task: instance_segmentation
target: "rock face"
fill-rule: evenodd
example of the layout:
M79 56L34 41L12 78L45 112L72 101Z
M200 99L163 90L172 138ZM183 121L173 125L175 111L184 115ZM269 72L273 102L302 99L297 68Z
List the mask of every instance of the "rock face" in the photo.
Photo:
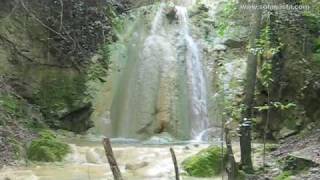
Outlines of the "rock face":
M318 145L314 145L305 148L298 151L292 152L290 155L295 158L304 160L305 161L309 161L309 163L314 165L315 167L317 163L318 167L320 164L320 146Z
M91 57L97 52L99 46L104 42L110 42L113 38L111 28L113 24L112 19L115 15L115 9L122 11L125 6L122 2L115 3L103 1L76 1L78 2L63 1L63 19L59 20L60 15L47 13L52 9L60 8L61 4L52 4L49 1L41 3L37 0L16 2L5 0L0 2L0 72L0 76L5 76L13 89L23 98L32 104L39 107L44 117L46 123L53 128L60 128L77 132L84 132L93 126L90 117L93 110L92 100L90 96L94 92L89 90L88 84L92 81L97 81L101 84L104 83L102 79L108 67L107 58L107 49L101 53L103 57L95 61L91 61ZM102 7L109 8L108 11ZM39 9L39 11L32 11L35 9Z

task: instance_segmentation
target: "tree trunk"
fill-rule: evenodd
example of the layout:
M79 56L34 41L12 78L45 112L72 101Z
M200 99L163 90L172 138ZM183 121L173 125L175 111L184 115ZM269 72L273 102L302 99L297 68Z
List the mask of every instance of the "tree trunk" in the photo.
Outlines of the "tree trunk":
M245 93L243 101L244 108L242 111L241 123L240 128L240 136L241 158L241 164L244 171L248 173L253 173L253 168L251 156L251 122L253 106L254 102L255 92L257 68L257 64L258 54L251 50L256 48L256 40L260 37L260 32L261 20L262 10L258 8L254 12L252 19L251 30L249 42L250 49L247 61L246 80L245 89ZM261 0L256 0L256 5L261 6Z
M104 150L105 148L105 153L109 163L111 169L114 177L114 180L123 180L123 179L115 158L113 152L111 145L110 140L109 138L104 138L103 140Z
M227 162L226 169L228 176L228 180L236 180L237 175L238 171L237 164L236 164L232 148L232 144L230 134L230 126L229 128L230 121L225 124L225 140L227 148Z

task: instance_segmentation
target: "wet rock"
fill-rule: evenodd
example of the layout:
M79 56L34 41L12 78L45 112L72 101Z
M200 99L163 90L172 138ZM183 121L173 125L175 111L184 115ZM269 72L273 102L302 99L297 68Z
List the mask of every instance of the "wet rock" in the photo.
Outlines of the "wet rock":
M90 117L93 111L91 102L89 103L83 107L69 113L63 117L61 118L62 124L62 128L70 131L77 132L82 132L86 131L90 128L93 127L93 123L90 119Z
M221 44L218 44L214 45L214 46L213 50L216 51L226 51L227 49L227 47L225 45Z
M229 47L232 48L240 48L245 46L245 42L239 39L227 39L224 44Z
M309 172L314 174L319 172L319 168L311 168L309 171Z
M198 9L202 11L207 12L209 11L209 8L204 4L200 4L202 5L199 5Z
M289 129L286 127L285 127L281 129L279 133L279 137L281 138L285 138L293 135L297 133L299 131L295 130Z
M100 157L98 153L92 149L89 149L86 153L86 159L88 163L91 163L98 164L102 163L101 159L104 157Z
M315 123L311 123L307 125L307 129L311 130L315 127Z
M164 144L169 143L174 141L174 140L170 134L165 132L163 133L162 133L158 135L154 136L150 138L146 141L145 140L144 144Z
M177 11L175 7L169 7L171 8L167 10L166 16L168 19L171 24L173 22L171 21L177 20Z
M290 155L295 158L299 159L303 159L305 161L309 161L316 164L320 165L320 146L318 145L313 145L291 153Z
M130 170L135 170L148 166L149 163L144 161L143 162L131 163L125 165L125 169Z
M190 147L189 146L185 146L184 149L185 150L190 150Z

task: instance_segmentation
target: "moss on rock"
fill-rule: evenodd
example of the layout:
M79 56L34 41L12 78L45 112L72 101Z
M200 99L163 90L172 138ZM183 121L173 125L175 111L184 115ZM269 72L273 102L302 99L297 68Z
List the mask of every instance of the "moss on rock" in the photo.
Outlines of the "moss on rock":
M208 177L220 174L222 171L222 164L224 160L225 160L227 155L226 155L225 151L222 151L222 148L217 146L213 146L208 148L207 148L192 156L183 161L182 166L184 170L189 174L187 175L198 177ZM224 152L223 154L222 156L222 152Z
M55 135L52 132L48 131L42 131L39 138L32 141L30 145L27 150L27 155L28 159L35 161L49 162L60 161L61 161L70 150L68 145L59 141Z

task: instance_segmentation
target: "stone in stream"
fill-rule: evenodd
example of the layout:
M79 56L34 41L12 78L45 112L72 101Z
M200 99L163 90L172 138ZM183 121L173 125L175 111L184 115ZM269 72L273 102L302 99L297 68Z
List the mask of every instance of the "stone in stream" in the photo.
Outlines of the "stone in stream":
M103 162L104 157L99 156L99 154L93 149L89 149L86 153L86 159L88 163L100 164L105 162Z
M147 162L143 161L141 162L133 163L129 163L125 165L125 169L130 170L136 170L147 166L150 164Z

